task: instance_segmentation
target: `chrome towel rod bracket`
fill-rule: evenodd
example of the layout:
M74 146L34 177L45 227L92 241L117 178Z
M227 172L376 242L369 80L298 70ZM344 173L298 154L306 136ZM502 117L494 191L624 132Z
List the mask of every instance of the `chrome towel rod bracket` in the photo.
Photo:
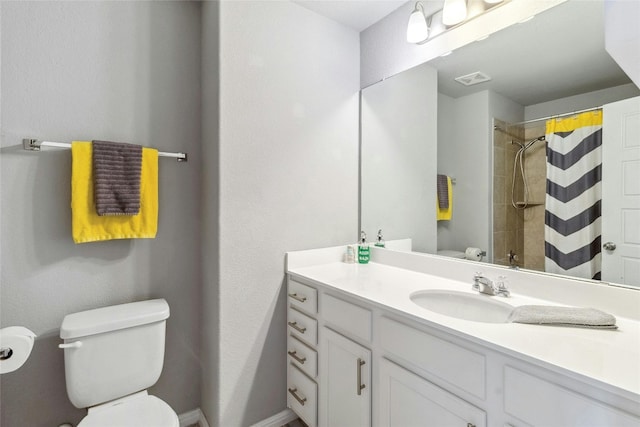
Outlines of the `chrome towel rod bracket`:
M40 141L36 139L30 138L23 138L23 146L24 150L33 151L41 151L41 147L45 146L48 147L67 148L67 149L71 148L71 143L58 142L46 141ZM175 158L179 162L188 162L188 157L187 153L175 152L165 152L159 151L158 154L161 157L168 157Z

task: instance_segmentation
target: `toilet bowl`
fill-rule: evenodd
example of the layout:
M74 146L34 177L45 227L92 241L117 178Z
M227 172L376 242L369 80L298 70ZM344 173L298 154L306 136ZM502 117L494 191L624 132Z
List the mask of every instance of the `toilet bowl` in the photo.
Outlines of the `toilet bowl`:
M169 316L169 307L164 298L106 307L67 315L61 325L60 336L64 341L59 347L64 349L66 389L71 402L75 407L88 409L88 415L79 423L78 427L136 427L140 426L167 427L179 427L178 417L171 407L159 398L148 394L147 389L156 383L162 371L164 356L166 320Z

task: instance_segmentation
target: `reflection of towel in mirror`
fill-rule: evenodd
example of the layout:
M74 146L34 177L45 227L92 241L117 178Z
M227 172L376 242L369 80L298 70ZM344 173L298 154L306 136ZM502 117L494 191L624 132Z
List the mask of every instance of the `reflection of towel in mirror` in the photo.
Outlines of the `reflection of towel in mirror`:
M565 326L602 329L617 329L616 322L616 318L612 315L592 308L569 307L534 305L524 305L514 309L508 320L510 322L530 324Z
M437 201L436 206L437 220L451 220L452 216L452 187L451 178L445 175L438 175L437 182ZM443 202L446 202L445 207L443 207ZM444 194L447 194L445 199ZM441 179L442 176L445 179Z

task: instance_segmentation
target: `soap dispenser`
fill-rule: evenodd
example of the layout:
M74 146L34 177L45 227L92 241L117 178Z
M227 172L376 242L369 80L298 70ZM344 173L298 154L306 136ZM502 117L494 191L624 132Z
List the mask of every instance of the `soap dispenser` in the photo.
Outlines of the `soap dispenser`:
M377 236L377 240L375 244L373 244L377 247L385 248L385 242L383 238L382 231L382 229L379 229L378 232Z
M366 242L366 233L363 231L361 231L360 241L358 247L358 262L361 264L368 264L370 257L370 250L369 246Z

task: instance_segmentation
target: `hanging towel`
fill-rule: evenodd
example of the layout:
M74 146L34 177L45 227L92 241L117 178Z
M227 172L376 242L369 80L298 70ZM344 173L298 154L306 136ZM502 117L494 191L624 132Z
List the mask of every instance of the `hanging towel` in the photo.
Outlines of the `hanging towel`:
M108 215L135 215L139 213L140 207L140 180L142 160L142 146L108 141L93 141L92 154L93 170L94 194L97 214L101 216Z
M448 182L448 178L446 175L438 174L437 177L437 193L438 199L439 209L448 209L449 205Z
M508 321L512 322L530 324L564 326L603 329L617 329L616 322L616 318L612 315L593 308L569 307L534 305L517 306L510 315Z
M158 150L142 147L142 163L140 185L140 212L136 215L99 216L96 211L94 199L92 156L92 143L73 141L72 146L72 172L71 185L72 235L75 243L81 243L104 240L138 238L155 238L157 231L158 209Z
M451 178L445 175L446 179L447 208L440 208L440 188L437 189L437 204L436 202L437 219L438 221L443 220L451 220L452 216L452 209L453 205L452 194L452 185ZM440 179L438 177L438 187L440 186L439 183Z

